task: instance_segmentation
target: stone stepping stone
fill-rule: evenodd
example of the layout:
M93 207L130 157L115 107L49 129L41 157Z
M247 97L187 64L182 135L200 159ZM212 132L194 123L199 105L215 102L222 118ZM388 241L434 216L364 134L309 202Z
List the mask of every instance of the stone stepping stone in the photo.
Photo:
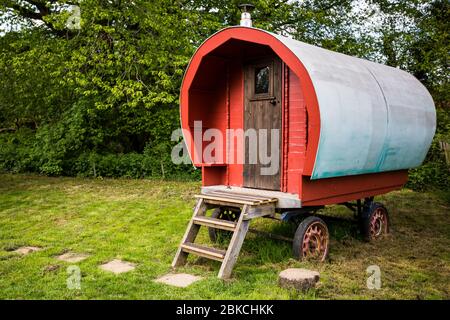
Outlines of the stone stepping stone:
M289 289L295 289L300 291L304 291L314 287L319 280L320 276L319 272L314 271L305 269L297 268L292 268L281 271L279 275L279 285L284 288Z
M179 274L173 274L169 273L155 280L154 281L158 283L162 283L173 286L185 288L193 283L202 279L202 277L192 275L183 273Z
M55 257L59 260L72 263L76 263L84 260L90 256L86 254L81 254L70 252L68 252Z
M30 246L26 246L18 248L13 252L23 255L27 255L33 252L34 252L42 250L42 248Z
M135 264L117 259L115 259L100 266L101 269L107 271L117 274L128 272L135 269Z

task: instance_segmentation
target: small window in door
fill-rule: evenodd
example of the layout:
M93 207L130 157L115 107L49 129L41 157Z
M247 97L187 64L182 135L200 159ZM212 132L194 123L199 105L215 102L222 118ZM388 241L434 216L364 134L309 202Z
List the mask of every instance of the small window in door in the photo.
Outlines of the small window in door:
M255 88L254 90L255 94L269 94L270 69L269 66L262 66L264 67L259 67L255 69Z

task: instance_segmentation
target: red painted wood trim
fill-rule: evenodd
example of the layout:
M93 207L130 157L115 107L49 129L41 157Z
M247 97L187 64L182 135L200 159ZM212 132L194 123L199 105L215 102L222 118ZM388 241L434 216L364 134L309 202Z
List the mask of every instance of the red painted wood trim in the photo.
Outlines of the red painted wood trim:
M284 92L283 97L283 105L282 128L283 132L282 133L283 139L282 162L282 191L287 193L288 177L288 163L289 141L289 68L283 63L283 88Z
M225 128L230 129L230 67L229 63L227 63L226 70L226 105L227 127ZM227 166L226 173L226 185L229 186L230 184L230 170L229 166ZM225 139L225 144L226 142L227 146L225 146L227 152L225 156L229 156L229 140L227 136ZM227 159L225 161L228 163Z
M302 180L302 194L300 198L302 201L302 206L326 205L355 200L386 193L390 191L402 188L408 179L408 170L395 171L342 177L312 180L304 176Z
M304 93L308 114L308 141L307 145L305 165L303 173L306 175L311 175L313 170L319 141L320 129L320 115L317 97L310 77L305 67L295 54L287 48L284 44L271 34L262 30L243 27L231 27L222 30L213 35L204 42L198 49L193 56L187 69L182 83L180 97L180 115L182 128L189 131L188 119L189 101L188 102L189 89L196 73L204 56L231 39L235 39L269 46L283 61L301 80L300 84L301 88ZM190 139L185 139L188 148L192 157L194 151Z

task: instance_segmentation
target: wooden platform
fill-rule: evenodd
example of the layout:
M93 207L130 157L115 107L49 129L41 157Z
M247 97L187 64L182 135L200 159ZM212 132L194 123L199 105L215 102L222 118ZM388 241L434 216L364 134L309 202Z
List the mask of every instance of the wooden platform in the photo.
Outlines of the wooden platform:
M252 188L240 187L221 185L213 185L209 186L202 187L201 193L205 195L209 195L218 192L223 193L227 195L232 194L232 195L237 194L242 197L245 196L261 198L277 199L276 206L278 208L300 208L302 205L301 201L298 195L279 191L271 190L254 189Z
M194 197L201 198L207 200L220 201L228 203L233 203L245 205L256 206L264 204L272 203L276 203L278 199L271 197L259 196L246 194L230 191L212 191L207 193L203 193Z
M249 229L250 220L259 217L275 215L275 211L277 200L276 198L255 195L241 194L237 192L227 191L215 191L195 196L198 200L192 217L172 263L173 268L184 265L189 254L193 254L210 259L222 262L218 277L224 279L229 278L240 251L242 244ZM233 233L229 244L227 250L222 250L194 243L201 226L229 231ZM239 208L240 212L236 221L223 220L206 216L207 210L218 207L222 207L227 208L232 207Z

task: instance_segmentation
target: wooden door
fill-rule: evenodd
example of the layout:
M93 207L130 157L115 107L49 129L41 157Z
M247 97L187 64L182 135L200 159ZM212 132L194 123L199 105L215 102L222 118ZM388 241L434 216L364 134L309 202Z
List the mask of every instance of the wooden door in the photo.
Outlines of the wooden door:
M245 105L244 112L244 129L246 133L245 144L245 158L243 177L244 187L273 190L280 190L281 180L281 123L282 63L278 57L267 57L267 58L247 63L244 67L244 86L245 92L244 101ZM264 164L259 154L260 149L265 142L267 149L266 153L271 159L271 164ZM248 129L254 129L258 137L258 154L255 162L255 141L249 139L250 134ZM262 129L266 129L267 135L267 139L261 139L259 134ZM269 174L260 169L271 167L272 172ZM273 134L278 134L278 141L271 139ZM278 151L272 155L271 149L274 143L274 148Z

